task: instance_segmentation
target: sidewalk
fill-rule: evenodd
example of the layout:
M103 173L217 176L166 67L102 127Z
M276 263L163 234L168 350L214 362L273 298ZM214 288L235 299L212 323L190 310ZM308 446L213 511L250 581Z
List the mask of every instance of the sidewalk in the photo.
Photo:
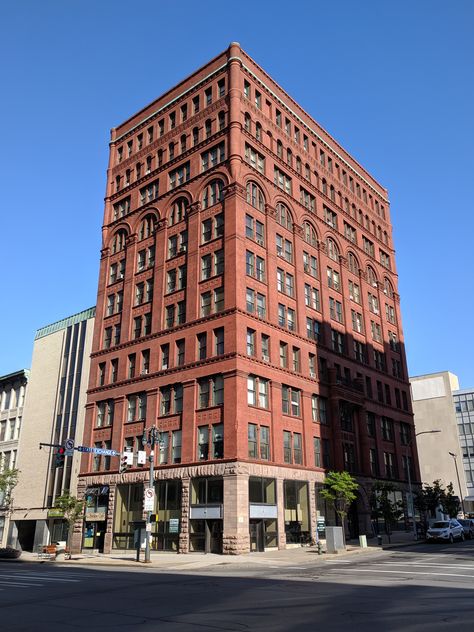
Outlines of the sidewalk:
M388 543L387 536L383 536L383 546L378 545L376 538L370 538L367 548L361 548L355 540L351 540L347 545L346 549L335 554L324 553L319 556L317 547L300 546L282 550L269 550L263 553L248 553L236 556L198 553L180 554L168 552L152 552L150 564L144 564L144 550L140 554L140 562L136 562L136 551L117 551L110 554L98 554L86 553L74 554L71 560L44 561L38 558L37 554L24 551L18 560L8 560L12 562L42 562L47 564L83 566L88 565L98 566L127 567L138 569L154 568L166 571L191 570L222 566L233 566L253 564L273 566L302 565L311 557L311 564L318 560L322 562L347 556L359 555L378 550L415 546L423 541L414 542L412 533L394 533L391 538L392 542ZM323 540L323 551L325 551L325 541Z

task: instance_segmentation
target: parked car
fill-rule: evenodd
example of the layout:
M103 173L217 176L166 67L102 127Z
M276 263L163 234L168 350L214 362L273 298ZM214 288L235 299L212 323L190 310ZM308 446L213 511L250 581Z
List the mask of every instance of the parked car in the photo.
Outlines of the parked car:
M465 537L471 540L474 536L474 519L458 519L458 522L462 525L464 532Z
M465 539L463 526L455 519L449 519L451 520L438 521L434 522L428 529L426 535L427 541L448 541L452 543L456 539L463 540Z

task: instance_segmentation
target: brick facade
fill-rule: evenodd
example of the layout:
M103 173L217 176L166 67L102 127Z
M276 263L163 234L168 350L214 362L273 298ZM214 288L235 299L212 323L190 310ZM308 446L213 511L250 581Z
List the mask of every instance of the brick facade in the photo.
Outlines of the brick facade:
M315 483L323 481L325 469L350 469L363 483L357 528L368 530L367 496L372 478L389 478L404 488L406 457L412 457L414 480L419 479L415 449L406 442L412 422L387 191L323 130L236 44L112 131L97 304L84 443L121 450L155 424L167 442L156 458L156 479L181 479L180 552L189 550L189 489L195 476L223 478L222 551L230 554L249 550L249 475L276 479L278 546L285 546L290 512L285 507L284 481L308 481L309 536L315 538L316 514ZM84 454L81 466L83 485L123 483L117 456L108 462ZM110 550L114 507L110 502L104 549ZM129 482L146 480L146 469L140 467L124 475ZM103 402L113 402L113 419L104 420Z

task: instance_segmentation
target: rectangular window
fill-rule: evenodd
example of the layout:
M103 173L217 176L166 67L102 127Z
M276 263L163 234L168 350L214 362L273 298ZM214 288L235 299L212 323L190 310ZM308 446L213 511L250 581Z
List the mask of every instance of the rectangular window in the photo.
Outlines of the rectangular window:
M214 355L224 355L224 328L218 328L214 330Z
M217 145L206 151L201 154L201 170L204 171L213 167L225 160L225 144L226 143L222 142Z
M203 332L197 335L198 353L198 359L201 360L206 359L207 355L207 332Z
M287 193L291 195L292 191L292 180L289 176L275 166L274 171L274 182L278 187L282 189Z
M246 341L246 351L248 356L255 356L256 352L255 341L255 337L256 333L254 329L247 328Z
M360 290L359 285L349 280L349 298L355 302L359 304L360 304Z
M169 172L169 185L170 189L174 189L175 187L180 186L186 182L190 179L190 162L187 162L173 170Z
M246 144L245 147L245 159L253 168L257 169L260 173L264 173L265 169L265 160L264 156L251 147L250 145Z
M269 342L270 338L267 334L262 334L261 337L261 346L262 360L266 362L270 362L270 353Z

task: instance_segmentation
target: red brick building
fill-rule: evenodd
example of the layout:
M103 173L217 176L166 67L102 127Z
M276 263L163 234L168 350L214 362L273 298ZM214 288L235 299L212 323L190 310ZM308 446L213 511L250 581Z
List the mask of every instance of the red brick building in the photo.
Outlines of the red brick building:
M316 492L328 468L349 470L361 481L361 493L350 515L349 532L371 532L368 499L373 478L391 479L405 490L408 465L419 479L415 449L409 445L413 431L387 191L266 74L235 42L230 48L112 131L103 230L103 240L84 444L113 449L140 449L144 429L155 425L161 432L161 445L155 456L158 523L153 526L153 548L184 551L202 550L235 553L315 539L317 518L332 519ZM80 478L88 499L83 546L108 550L133 547L133 521L142 518L143 483L147 480L147 466L136 463L124 474L118 474L119 458L85 455Z

